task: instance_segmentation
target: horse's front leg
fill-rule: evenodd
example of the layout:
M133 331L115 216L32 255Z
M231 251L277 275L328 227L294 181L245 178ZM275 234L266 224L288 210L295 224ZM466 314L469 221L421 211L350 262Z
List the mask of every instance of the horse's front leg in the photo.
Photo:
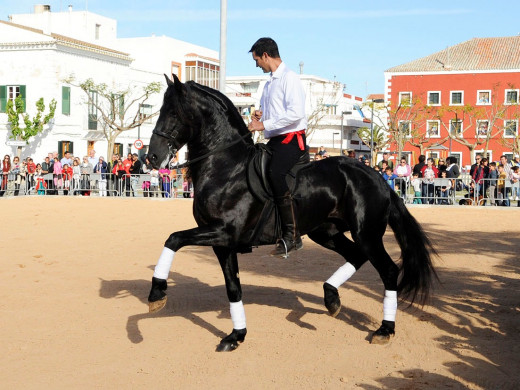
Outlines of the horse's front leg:
M148 297L149 307L149 312L153 313L162 309L166 305L167 295L166 297L167 280L174 257L176 252L183 247L188 245L211 246L225 246L229 245L229 235L226 235L221 227L204 226L187 230L172 233L167 240L155 268L152 280L152 286Z
M214 247L213 249L219 260L224 276L227 294L230 304L230 312L233 325L233 329L232 333L222 339L216 350L217 352L232 351L238 347L238 343L244 341L247 332L246 327L246 322L245 313L242 301L242 291L240 283L237 257L237 253L228 248L220 247Z

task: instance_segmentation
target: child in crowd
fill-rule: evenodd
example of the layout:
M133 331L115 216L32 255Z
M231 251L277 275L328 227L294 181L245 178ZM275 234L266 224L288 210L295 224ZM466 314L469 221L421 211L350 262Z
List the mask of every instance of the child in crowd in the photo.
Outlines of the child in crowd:
M45 195L45 191L47 187L47 183L45 181L43 177L42 169L40 164L38 164L36 168L36 171L34 176L35 182L35 189L37 190L37 194L40 195Z
M389 167L387 167L385 171L385 173L383 173L383 179L388 183L392 190L395 190L395 180L398 176L397 175L393 173L392 169Z
M411 183L414 189L414 199L413 203L416 204L422 204L421 195L422 197L422 191L421 186L422 182L420 178L419 179L419 174L420 173L417 172L413 173Z
M150 178L150 196L153 197L158 197L159 195L159 172L156 168L152 168L150 172L151 177Z
M68 164L64 164L63 167L62 171L63 179L64 195L68 195L73 174L73 169Z
M488 177L489 181L488 193L488 197L490 201L490 205L492 206L496 206L496 202L495 200L496 194L496 190L498 175L497 166L495 162L491 162L489 165L489 173Z

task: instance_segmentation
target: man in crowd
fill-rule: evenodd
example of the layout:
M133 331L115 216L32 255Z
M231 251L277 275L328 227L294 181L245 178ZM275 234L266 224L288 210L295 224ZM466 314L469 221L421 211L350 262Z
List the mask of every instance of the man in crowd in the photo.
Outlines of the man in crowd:
M53 194L54 192L53 180L52 177L54 165L54 161L52 158L52 153L49 153L42 164L42 174L45 175L45 181L47 186L46 189L46 193L49 194Z
M66 151L63 158L60 161L60 162L63 167L66 163L69 167L72 166L72 160L71 155L69 151Z
M382 159L378 164L379 169L380 168L381 171L382 167L382 162L385 161L388 167L389 167L393 170L394 169L394 165L392 161L389 160L389 154L388 152L384 152L382 158Z
M139 180L139 176L141 172L141 168L142 164L138 157L138 154L134 153L132 156L132 164L130 168L131 180L132 196L136 197L135 196L137 192L137 184Z

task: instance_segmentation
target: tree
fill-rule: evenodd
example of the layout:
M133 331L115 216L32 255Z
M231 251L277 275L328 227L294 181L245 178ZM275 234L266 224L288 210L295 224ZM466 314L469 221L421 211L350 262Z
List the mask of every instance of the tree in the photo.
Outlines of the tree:
M85 93L89 107L89 120L99 122L108 144L107 149L107 157L109 162L111 160L116 139L122 133L137 128L147 121L159 114L159 108L154 112L145 112L142 107L149 107L146 103L151 96L160 93L162 87L160 82L152 82L140 88L135 85L120 89L111 89L104 83L97 84L92 79L88 79L81 83L77 84L72 76L64 81L73 86L79 87Z
M373 124L373 152L372 157L371 166L375 166L377 158L377 154L385 148L388 144L388 139L387 134L384 127L379 125ZM358 136L365 145L370 148L372 139L372 133L371 129L367 127L362 127L364 128L359 128L357 132Z
M28 145L30 138L44 131L44 126L47 125L54 116L57 104L56 100L52 99L49 105L49 112L47 115L43 116L45 109L44 99L40 98L36 103L37 113L31 120L29 114L25 113L23 97L19 94L14 101L8 100L6 107L6 111L11 132L9 136L10 139L20 141L25 141ZM22 146L17 146L17 156L21 157ZM22 117L23 125L19 122Z

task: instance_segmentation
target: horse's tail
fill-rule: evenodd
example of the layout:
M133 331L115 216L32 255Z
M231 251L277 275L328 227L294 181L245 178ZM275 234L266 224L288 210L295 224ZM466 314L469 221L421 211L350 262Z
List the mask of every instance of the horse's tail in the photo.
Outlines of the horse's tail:
M392 190L389 220L390 226L394 232L396 239L400 246L402 253L402 263L400 269L400 278L397 289L401 298L410 300L410 306L415 302L424 305L428 300L434 279L438 278L432 263L432 256L437 255L430 240L419 224L407 209L402 201Z

